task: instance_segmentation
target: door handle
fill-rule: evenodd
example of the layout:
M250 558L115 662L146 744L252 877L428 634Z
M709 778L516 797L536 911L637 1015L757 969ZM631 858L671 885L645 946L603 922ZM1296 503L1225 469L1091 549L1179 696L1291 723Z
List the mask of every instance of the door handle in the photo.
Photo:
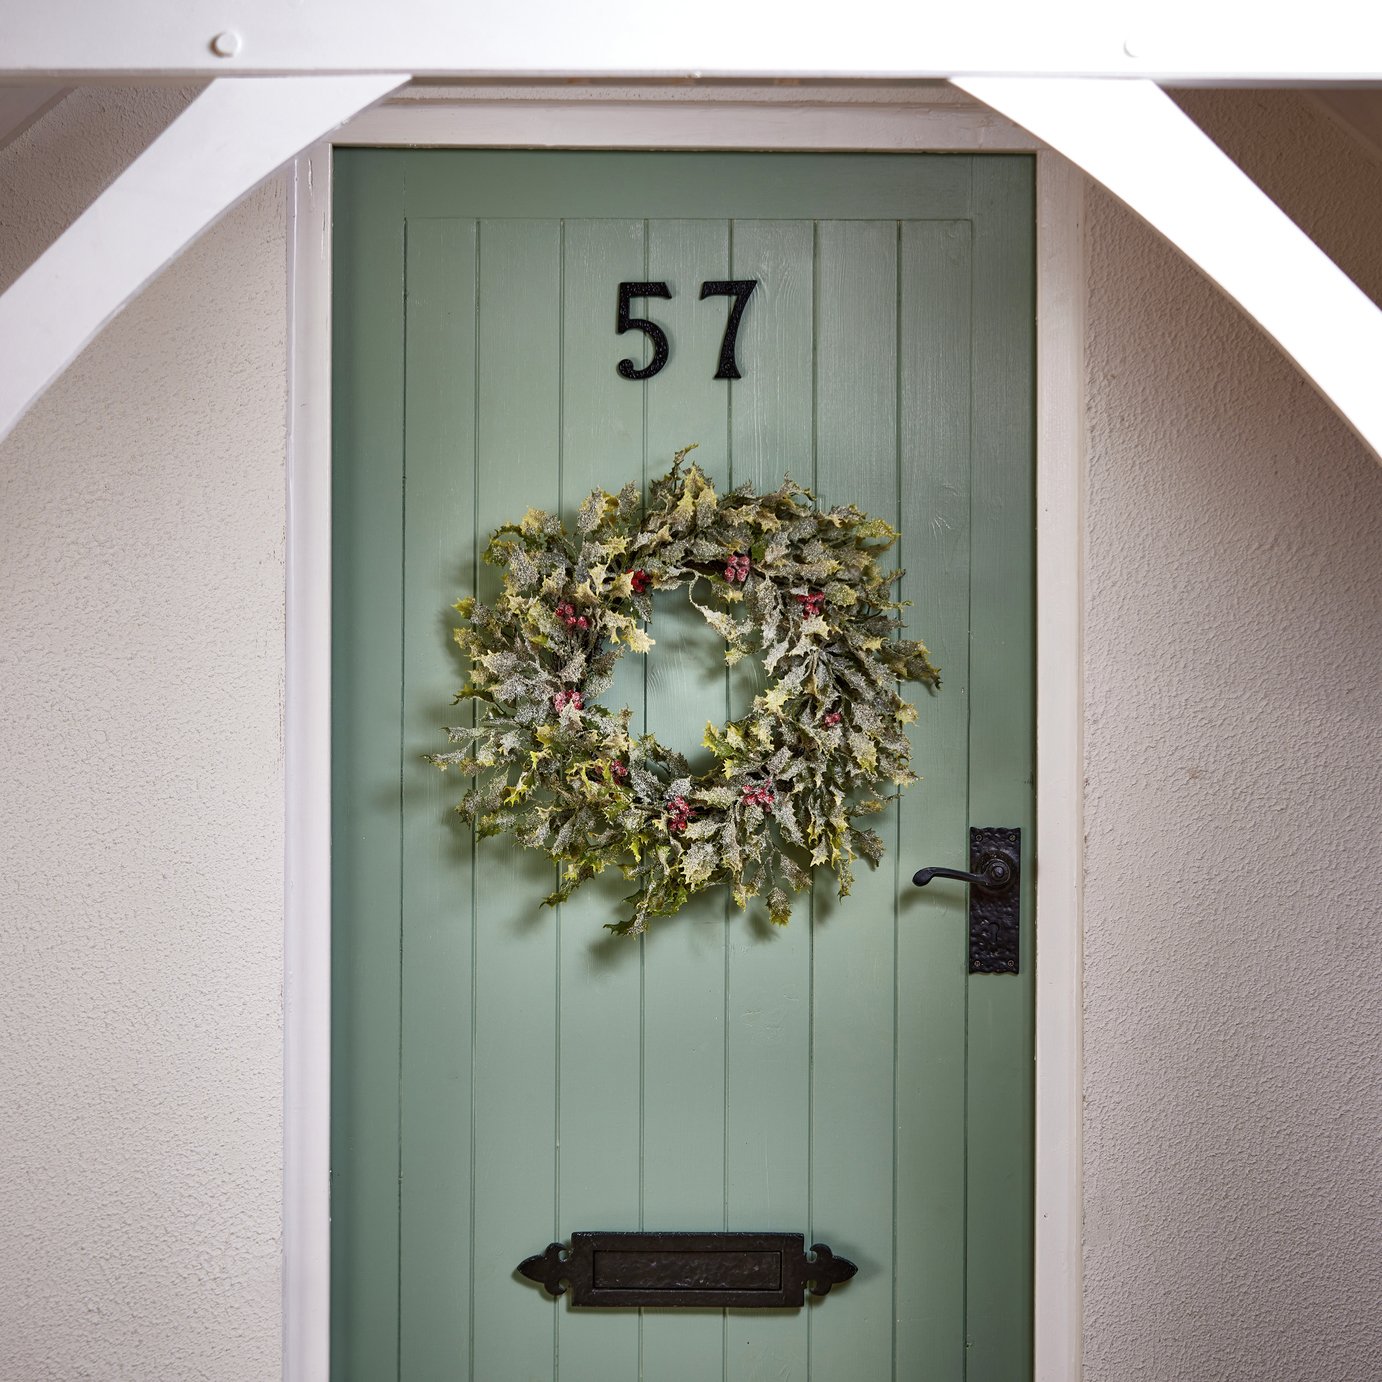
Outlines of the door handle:
M971 888L969 899L969 973L1017 973L1019 969L1020 913L1020 856L1021 834L1018 828L976 827L970 830L970 872L936 866L919 869L911 880L917 886L925 886L937 877L966 882Z
M941 867L927 867L915 872L912 882L917 886L925 886L937 877L963 881L992 893L1003 892L1012 886L1015 875L1007 860L1000 855L994 855L985 860L979 873L968 872Z

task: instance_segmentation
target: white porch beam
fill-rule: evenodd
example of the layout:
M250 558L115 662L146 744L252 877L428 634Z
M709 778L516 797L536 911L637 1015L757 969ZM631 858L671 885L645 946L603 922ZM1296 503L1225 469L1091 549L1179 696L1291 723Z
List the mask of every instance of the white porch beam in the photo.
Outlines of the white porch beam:
M1261 0L1254 6L1205 0L1170 0L1130 7L1101 0L990 0L984 5L920 5L904 0L854 0L846 12L829 0L801 0L787 17L780 0L703 0L690 12L641 0L547 0L507 6L460 0L247 0L157 5L141 0L10 0L0 24L0 73L70 73L90 81L112 76L347 73L385 71L445 78L482 75L931 76L998 74L1145 77L1161 80L1342 81L1382 77L1382 34L1372 0L1313 0L1306 22L1293 0Z
M958 79L955 84L1036 135L1099 181L1161 233L1253 318L1312 382L1378 458L1382 460L1382 313L1308 236L1152 82L1008 78Z
M122 306L198 235L265 178L306 147L401 83L397 75L347 77L267 78L211 83L167 128L0 297L0 440L8 434L34 401Z

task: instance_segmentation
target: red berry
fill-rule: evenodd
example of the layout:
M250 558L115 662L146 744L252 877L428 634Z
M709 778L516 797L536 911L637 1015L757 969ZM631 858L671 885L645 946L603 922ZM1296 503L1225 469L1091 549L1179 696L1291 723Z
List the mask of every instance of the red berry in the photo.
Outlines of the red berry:
M684 830L696 813L694 808L683 796L674 796L667 802L667 825L669 830L677 832Z

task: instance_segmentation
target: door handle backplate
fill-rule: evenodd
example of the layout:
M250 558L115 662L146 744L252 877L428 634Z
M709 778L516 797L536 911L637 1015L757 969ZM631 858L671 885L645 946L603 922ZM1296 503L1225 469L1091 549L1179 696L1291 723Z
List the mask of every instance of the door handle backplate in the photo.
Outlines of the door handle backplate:
M1002 827L975 827L970 830L970 872L932 866L918 870L912 881L918 886L925 886L935 878L947 878L969 883L969 973L1019 973L1021 829Z

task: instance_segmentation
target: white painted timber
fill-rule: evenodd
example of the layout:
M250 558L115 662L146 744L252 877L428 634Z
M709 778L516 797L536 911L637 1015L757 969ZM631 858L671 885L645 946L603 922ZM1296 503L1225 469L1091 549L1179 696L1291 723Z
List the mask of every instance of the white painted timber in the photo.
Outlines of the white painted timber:
M682 118L688 104L654 88L618 98L589 99L590 87L546 88L540 98L520 88L510 98L478 97L463 88L423 101L408 98L381 104L349 122L333 141L339 145L456 147L613 148L634 149L647 146L649 129L658 129L657 146L664 149L792 149L816 151L914 151L922 134L928 149L936 152L1036 150L1039 141L980 104L941 103L906 93L895 103L813 99L792 88L769 88L764 92L787 99L758 99L736 91L697 107L695 120Z
M1021 78L958 79L956 84L1035 134L1103 184L1171 242L1261 326L1377 456L1382 460L1382 312L1285 213L1152 82Z
M0 85L0 150L9 145L66 96L69 88L50 84Z
M38 396L124 304L196 237L259 183L304 148L400 84L396 75L351 77L267 78L211 83L114 181L0 298L0 440L8 434Z
M1364 0L1315 0L1305 20L1293 0L1262 0L1253 6L1211 0L1164 0L1156 5L1128 7L1099 0L990 0L982 5L919 5L903 0L856 0L845 9L829 0L800 0L787 23L779 0L701 0L693 11L636 0L538 0L522 5L463 3L452 0L221 0L216 4L153 5L147 0L11 0L0 24L0 72L130 76L395 72L444 76L552 74L935 76L1027 73L1266 81L1295 76L1354 81L1382 74L1382 39L1373 5Z
M1047 150L1037 155L1037 830L1035 1227L1034 1382L1077 1382L1082 1374L1082 1192L1083 836L1084 766L1083 552L1086 431L1084 350L1085 336L1084 183L1081 172L1060 155Z
M294 161L289 236L289 343L285 715L286 792L285 796L283 1382L325 1382L329 1375L331 934L330 925L331 433L330 146L322 144L302 154Z

